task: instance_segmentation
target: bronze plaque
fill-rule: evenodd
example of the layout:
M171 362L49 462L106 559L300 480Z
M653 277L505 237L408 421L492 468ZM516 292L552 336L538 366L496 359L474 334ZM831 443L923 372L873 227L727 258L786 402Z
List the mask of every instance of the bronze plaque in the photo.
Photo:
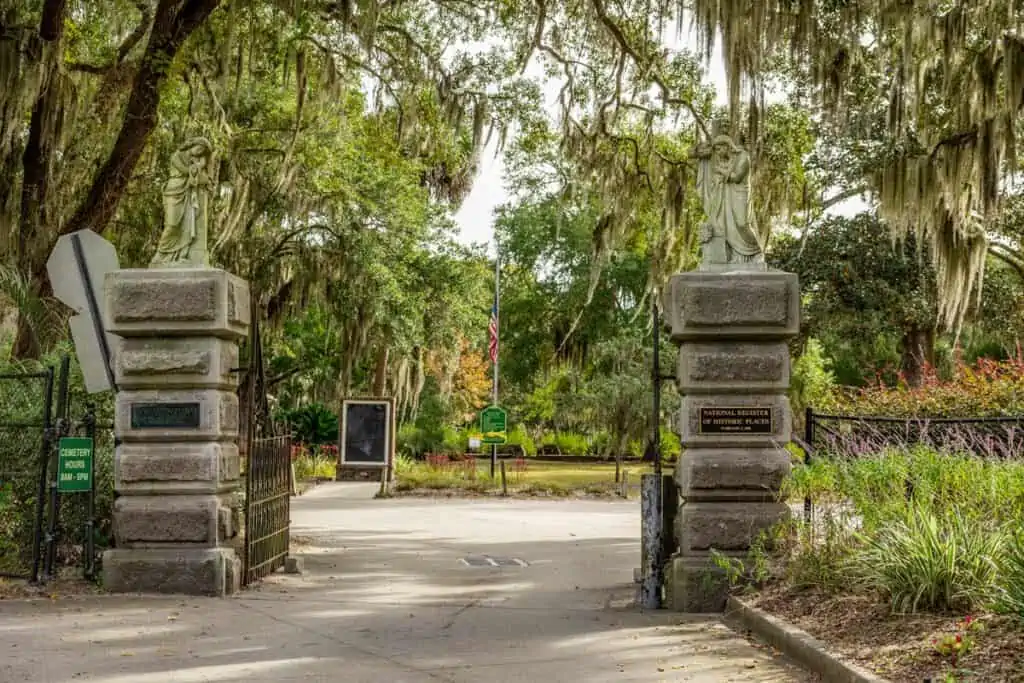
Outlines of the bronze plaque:
M775 432L772 407L700 407L698 434L771 434Z
M134 403L130 405L132 429L200 428L200 404L196 402L182 402L180 403Z

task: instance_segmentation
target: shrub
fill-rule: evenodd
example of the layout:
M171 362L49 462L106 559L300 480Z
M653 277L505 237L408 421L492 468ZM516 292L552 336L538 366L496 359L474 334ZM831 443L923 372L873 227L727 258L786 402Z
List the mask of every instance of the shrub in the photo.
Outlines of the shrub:
M978 417L1019 415L1024 413L1024 356L1005 361L979 359L974 365L958 364L951 380L942 382L934 371L927 372L921 386L913 388L903 383L893 386L879 382L864 388L833 393L831 397L815 405L817 409L848 414L905 417Z
M522 424L517 424L507 432L507 443L510 445L518 445L522 447L528 456L536 456L537 450L534 440L530 437L525 428Z
M662 458L672 460L678 459L682 452L681 442L679 436L671 430L661 426L660 434Z
M863 547L856 551L853 560L853 574L861 586L876 591L888 601L896 613L912 613L920 610L963 611L988 603L996 594L1000 555L1005 548L1006 534L998 527L962 516L955 509L941 516L932 510L914 505L902 519L895 519L871 534L859 534Z
M1024 531L1017 530L1006 546L1001 562L1001 571L998 601L997 605L1000 610L1014 615L1024 621Z
M817 503L850 503L866 528L873 528L903 514L908 506L908 496L915 503L938 511L955 506L964 517L1007 522L1024 515L1024 463L1012 461L992 461L965 454L943 454L927 448L920 447L909 450L890 449L873 456L854 459L820 457L813 459L810 465L796 465L782 488L785 495L799 499L810 497Z
M794 429L801 430L804 410L808 406L821 406L826 403L835 389L835 380L823 351L822 344L816 339L810 338L803 353L794 363L791 374L790 397L795 420Z
M399 428L396 440L397 452L414 459L422 458L425 453L438 450L443 440L444 434L440 429L434 430L428 430L411 423L406 423Z
M569 455L586 455L588 452L588 440L584 435L576 432L557 432L545 435L541 441L541 445L556 446L562 454Z
M442 430L442 437L438 450L449 455L463 455L468 449L468 432L458 430L452 427L446 426Z
M312 444L331 443L337 443L339 436L339 420L337 415L325 405L319 403L315 403L283 411L279 414L278 419L286 423L291 431L294 439L299 442Z
M589 440L588 446L586 454L593 456L604 456L608 454L611 444L611 436L607 431L601 430L593 434Z

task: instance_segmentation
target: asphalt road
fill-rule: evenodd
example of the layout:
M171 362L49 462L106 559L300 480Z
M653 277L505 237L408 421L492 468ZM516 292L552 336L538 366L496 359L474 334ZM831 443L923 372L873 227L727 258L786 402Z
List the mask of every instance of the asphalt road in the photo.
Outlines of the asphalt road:
M0 601L0 682L183 683L245 681L380 683L477 682L579 683L661 681L795 683L809 679L764 648L756 647L713 618L695 618L661 612L644 614L633 607L632 570L639 562L639 508L635 502L423 499L372 500L374 484L325 484L293 500L293 550L306 564L303 576L275 575L256 588L228 600L114 596L27 601Z

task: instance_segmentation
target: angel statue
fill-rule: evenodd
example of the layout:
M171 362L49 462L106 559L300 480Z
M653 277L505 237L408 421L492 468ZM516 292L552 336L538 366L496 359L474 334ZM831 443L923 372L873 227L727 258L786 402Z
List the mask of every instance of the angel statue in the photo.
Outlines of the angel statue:
M714 137L710 145L705 142L699 143L692 154L698 160L697 185L708 222L701 227L700 242L702 249L701 269L738 265L761 269L764 262L762 250L753 226L749 202L750 156L727 135L720 134Z
M155 254L150 264L150 268L193 267L205 267L209 265L207 247L209 198L212 185L208 171L209 160L212 155L212 147L209 141L203 138L194 138L188 140L177 149L171 158L170 175L163 189L164 225Z

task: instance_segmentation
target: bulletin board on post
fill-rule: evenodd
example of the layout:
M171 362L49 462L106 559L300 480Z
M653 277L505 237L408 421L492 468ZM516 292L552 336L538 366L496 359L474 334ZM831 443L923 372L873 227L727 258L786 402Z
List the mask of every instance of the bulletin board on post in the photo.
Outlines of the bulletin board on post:
M343 399L341 407L339 442L339 459L342 466L365 468L378 468L390 470L393 466L395 445L395 404L393 398L366 397Z

